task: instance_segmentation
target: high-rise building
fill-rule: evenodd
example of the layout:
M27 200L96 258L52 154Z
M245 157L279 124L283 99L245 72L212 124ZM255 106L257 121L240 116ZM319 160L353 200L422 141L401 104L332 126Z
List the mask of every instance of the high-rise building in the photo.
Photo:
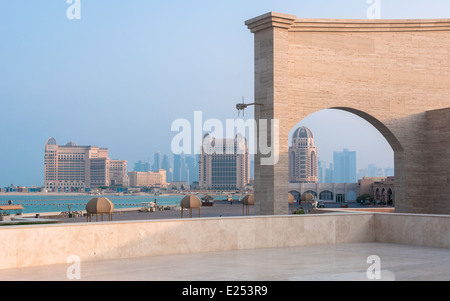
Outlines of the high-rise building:
M146 161L143 161L139 160L139 161L135 163L134 167L134 171L142 172L146 172L150 171L150 163Z
M393 177L395 173L394 168L389 167L384 169L385 173L384 171L384 176L389 177Z
M321 160L319 160L318 163L318 183L328 183L325 181L326 177L326 173L327 169L326 162Z
M369 164L368 167L368 177L376 177L377 173L377 166L374 164Z
M170 164L168 156L165 153L164 155L161 162L161 169L167 170L166 171L167 182L172 182L172 171L171 164Z
M334 173L333 165L334 164L330 163L328 168L326 168L325 181L324 179L325 183L333 183Z
M59 190L78 190L84 188L97 188L102 186L119 185L127 185L127 177L126 173L127 165L127 161L121 160L111 160L108 156L108 149L95 146L78 146L75 142L70 142L63 146L57 145L56 141L53 137L47 140L45 148L44 171L44 188L54 191Z
M217 139L207 134L203 138L203 145L202 152L199 159L199 186L203 189L216 189L220 190L239 189L244 189L249 182L249 170L250 166L248 145L248 141L240 135L236 135L235 139Z
M363 179L364 177L368 177L369 175L369 171L366 167L366 169L360 169L357 174L357 179L360 180L358 179Z
M178 154L174 154L173 163L174 161L173 172L173 178L172 176L174 182L182 181L182 168L183 164L182 155Z
M254 159L250 159L250 179L254 179L254 172L255 168Z
M185 173L185 177L186 178L182 179L189 183L187 184L191 184L194 182L198 182L199 180L199 172L198 163L199 159L198 156L188 156L184 159Z
M345 149L341 152L334 152L333 157L333 163L334 167L333 180L334 183L357 183L356 170L356 151L350 151L347 149Z
M152 168L152 169L154 172L158 172L161 168L161 153L159 152L155 152L154 157L154 162Z
M310 129L306 127L302 126L295 131L292 137L292 145L289 149L289 182L296 183L318 183L318 153L317 148L314 143L314 138Z

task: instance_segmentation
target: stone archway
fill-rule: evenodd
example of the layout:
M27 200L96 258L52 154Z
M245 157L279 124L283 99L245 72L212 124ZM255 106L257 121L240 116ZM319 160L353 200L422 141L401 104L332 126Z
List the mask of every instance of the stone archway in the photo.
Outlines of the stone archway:
M299 19L295 16L276 13L269 13L250 20L245 23L254 35L255 59L255 104L255 120L278 120L279 128L277 154L279 159L275 165L261 164L261 159L266 157L258 152L255 156L255 215L288 214L288 206L286 194L288 189L288 132L298 121L313 113L323 109L339 109L354 113L372 124L386 139L394 150L396 212L415 213L439 213L450 214L450 102L450 20L349 20ZM269 144L277 142L274 133L268 132Z
M332 201L333 201L335 197L333 193L334 192L332 192L328 190L324 190L320 192L319 196L319 200Z
M299 202L301 194L299 191L294 190L290 190L289 193L293 195L295 202Z
M387 205L392 206L395 204L393 196L393 192L391 188L388 188L387 195Z

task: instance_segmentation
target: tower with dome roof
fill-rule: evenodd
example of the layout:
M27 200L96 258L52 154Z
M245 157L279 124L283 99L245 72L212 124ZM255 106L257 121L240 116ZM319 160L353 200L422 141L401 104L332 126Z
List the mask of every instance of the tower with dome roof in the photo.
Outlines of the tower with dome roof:
M314 137L312 132L309 128L302 126L296 129L292 137L292 144L289 148L289 182L296 183L318 183L318 152L314 142Z

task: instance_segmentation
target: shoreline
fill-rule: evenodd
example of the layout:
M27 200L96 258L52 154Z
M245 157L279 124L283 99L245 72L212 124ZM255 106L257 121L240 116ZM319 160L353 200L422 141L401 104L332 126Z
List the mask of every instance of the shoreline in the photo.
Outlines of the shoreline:
M96 194L75 192L0 192L0 196L31 196L29 195L38 196L90 196L94 197L109 196L156 196L154 197L163 196L180 196L189 194L200 195L230 195L228 194L235 195L243 195L245 194L240 194L229 192L225 192L219 193L221 192L195 191L187 191L180 193L165 193L157 195L150 193L142 192L130 194L125 194L116 192Z
M127 208L115 209L113 212L113 221L130 221L168 219L181 219L181 207L179 206L160 206L163 207L172 207L168 210L157 210L153 212L142 212L138 210L141 208ZM230 203L227 201L215 201L214 206L202 206L199 213L198 208L192 209L192 218L198 218L200 212L200 217L210 217L243 216L244 210L242 202L238 201ZM80 223L87 223L87 217L83 214L87 213L84 209L82 216L74 217L70 218L66 216L59 216L60 212L48 213L44 213L40 214L38 220L44 221L49 220L57 220L65 224ZM189 218L190 210L186 208L183 211L184 218ZM24 214L22 218L34 218L36 214ZM249 214L254 216L254 206L250 206ZM96 217L92 216L92 222L96 222ZM101 218L99 214L98 219L99 223Z
M63 211L43 212L27 213L23 213L22 216L24 218L32 218L38 215L42 218L49 218L53 217L58 216L63 213L69 211L65 210L67 211ZM130 212L138 212L140 208L121 208L119 209L114 209L113 214L120 214ZM73 210L73 212L82 212L82 214L86 214L86 210Z
M0 192L0 196L56 196L89 196L96 197L117 195L122 196L169 196L182 195L184 194L176 193L168 193L157 195L150 193L128 194L109 193L97 194L82 193L70 192L66 193L62 192L10 192Z

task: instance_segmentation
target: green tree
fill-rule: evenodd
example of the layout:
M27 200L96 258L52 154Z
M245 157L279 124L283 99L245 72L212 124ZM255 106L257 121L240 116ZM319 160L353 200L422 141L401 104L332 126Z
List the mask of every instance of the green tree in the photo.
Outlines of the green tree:
M364 200L366 200L372 202L374 201L373 197L369 194L365 193L365 194L360 195L356 198L356 202L360 204L362 204Z

